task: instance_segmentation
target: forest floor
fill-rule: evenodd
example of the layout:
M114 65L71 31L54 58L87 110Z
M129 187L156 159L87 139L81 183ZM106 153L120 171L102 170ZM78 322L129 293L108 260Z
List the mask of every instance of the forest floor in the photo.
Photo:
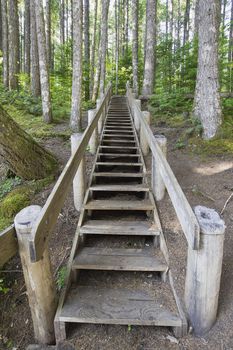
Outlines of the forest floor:
M233 246L233 199L227 206L223 214L227 227L225 239L222 277L217 321L212 329L202 337L197 337L190 333L181 339L174 338L170 330L166 328L126 326L102 325L79 325L72 333L68 343L75 349L84 350L166 350L181 349L194 350L198 349L225 350L233 349L233 330L232 326L233 312L233 258L232 254ZM195 154L190 147L178 148L177 144L184 132L184 126L173 127L162 123L154 126L154 132L166 134L168 141L168 160L180 184L192 207L196 205L203 205L215 209L220 213L233 189L233 159L232 154ZM28 345L34 343L33 330L24 281L19 257L15 256L5 267L1 274L9 290L6 294L1 294L0 303L0 350L10 349L25 350ZM158 205L164 230L170 253L171 265L177 291L182 297L184 289L187 244L167 193L165 197ZM58 222L50 241L50 251L58 288L62 286L64 275L64 266L68 257L78 218L78 214L73 207L72 194L70 194L59 217ZM42 139L42 144L58 157L62 169L70 156L70 145L67 139L52 136ZM50 184L33 198L33 204L43 205L54 185ZM54 125L54 133L62 132L67 128L67 124ZM87 152L87 177L90 173L93 159ZM149 156L146 162L150 163Z

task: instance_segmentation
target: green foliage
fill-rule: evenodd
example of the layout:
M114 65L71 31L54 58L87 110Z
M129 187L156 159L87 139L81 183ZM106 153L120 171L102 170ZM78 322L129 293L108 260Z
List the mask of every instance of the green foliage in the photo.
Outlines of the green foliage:
M31 190L24 186L15 189L8 194L4 198L1 202L0 205L0 214L5 218L9 219L14 217L20 210L29 205L30 202Z
M3 278L0 278L0 293L6 294L6 292L7 294L9 290L10 289L5 286L5 282Z
M18 177L13 177L15 178L6 178L4 181L0 182L0 200L13 189L13 188L22 183L22 179Z
M64 287L65 281L67 274L67 268L68 267L64 266L60 268L58 272L56 281L58 289L60 290Z

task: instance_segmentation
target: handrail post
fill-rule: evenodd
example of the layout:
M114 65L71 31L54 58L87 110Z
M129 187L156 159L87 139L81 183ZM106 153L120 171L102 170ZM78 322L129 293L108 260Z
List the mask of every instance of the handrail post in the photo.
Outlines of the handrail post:
M101 115L98 122L98 133L100 136L102 132L103 122L103 114L101 114ZM102 99L97 99L96 102L96 109L98 110L100 106L102 101L100 100Z
M83 203L86 188L85 175L85 157L84 155L82 160L83 161L81 161L76 174L73 180L73 188L74 204L77 211L80 211L81 208ZM74 154L78 147L80 143L82 138L82 134L81 133L77 133L72 135L71 136L71 153Z
M21 210L16 216L14 221L19 245L19 252L21 260L27 292L33 323L35 338L39 343L46 344L53 344L55 341L54 324L54 320L57 304L56 290L50 262L48 245L46 245L42 258L38 262L32 263L30 258L29 243L32 239L32 233L33 227L42 209L40 206L32 205Z
M158 201L162 200L165 194L165 192L166 188L159 170L160 165L152 154L152 175L151 179L152 183L152 190L155 197L157 201ZM166 158L167 150L167 140L165 136L163 135L154 135L154 136L160 147L160 148Z
M90 138L89 143L90 153L94 155L96 153L98 140L98 131L96 127L91 137ZM95 115L96 111L95 109L91 109L93 110L88 110L88 125L90 125Z
M215 210L200 206L196 206L194 210L201 229L200 242L200 250L193 250L188 246L187 269L185 287L185 303L190 321L196 334L201 335L208 331L215 322L217 313L219 292L222 267L223 249L225 226L224 222Z
M136 130L139 132L140 128L140 121L138 116L137 115L137 109L134 109L133 113L134 115L134 121ZM138 107L141 112L141 100L139 99L135 99L135 103Z
M142 152L144 156L148 155L149 151L149 149L148 136L145 134L144 129L142 126L140 129L140 143ZM150 112L147 111L143 111L142 113L144 118L148 125L150 125L151 121L151 116Z

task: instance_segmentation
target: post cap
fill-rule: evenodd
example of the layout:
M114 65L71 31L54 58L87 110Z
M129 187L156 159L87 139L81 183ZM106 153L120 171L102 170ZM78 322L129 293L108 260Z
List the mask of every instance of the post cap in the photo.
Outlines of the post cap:
M42 209L42 207L38 205L32 205L27 207L26 207L19 212L15 217L14 222L16 230L16 232L21 234L26 233L30 233L37 220L40 213Z
M213 235L217 235L224 234L226 226L225 227L225 222L221 219L218 213L213 209L208 208L203 206L197 206L194 208L194 212L197 218L201 231L202 234Z

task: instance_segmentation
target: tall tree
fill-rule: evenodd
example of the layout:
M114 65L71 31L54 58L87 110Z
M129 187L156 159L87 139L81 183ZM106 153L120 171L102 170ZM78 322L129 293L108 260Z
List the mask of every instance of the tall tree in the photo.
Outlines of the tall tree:
M8 11L9 17L8 15L9 27L9 89L17 89L18 87L18 78L19 68L20 58L19 35L19 25L18 6L18 2L14 0L8 0Z
M221 112L219 86L218 65L218 46L219 24L220 4L219 0L199 0L199 22L198 39L199 43L198 52L198 65L196 86L194 104L194 116L200 119L203 127L203 136L205 139L209 139L215 136L218 128L221 123Z
M36 24L35 11L34 2L30 0L30 44L31 42L30 49L30 75L31 91L32 95L36 97L40 96L41 92L40 85L40 76L39 65L38 44L37 37Z
M116 96L118 93L118 76L119 58L119 4L118 0L115 0L115 90Z
M30 0L25 0L25 4L24 19L25 17L24 24L24 70L26 74L30 75Z
M91 46L91 50L90 69L90 96L92 96L93 90L94 71L95 65L95 54L96 48L97 24L98 5L98 0L95 0L94 5L94 19L93 32Z
M90 57L90 50L89 31L89 0L84 0L83 7L84 5L84 48L85 74L85 99L88 100L89 100L89 77Z
M145 55L144 72L143 81L142 94L146 96L152 94L154 89L155 69L155 54L156 32L156 0L147 0L146 13L146 42Z
M102 6L101 27L100 48L100 63L101 61L100 68L100 86L99 88L100 96L102 96L104 92L104 88L106 69L106 56L108 37L108 20L109 4L109 0L102 0Z
M82 94L82 35L83 29L82 31L83 9L83 2L79 0L73 0L73 66L72 89L71 114L70 125L71 129L77 132L81 132L82 122L82 112L81 108Z
M197 36L198 34L199 18L200 8L199 4L200 0L195 0L195 9L194 24L194 36Z
M45 26L43 6L42 0L34 0L35 7L36 21L37 38L38 42L39 64L40 72L41 92L42 102L43 118L44 122L48 123L52 122L52 109L51 102L50 85L50 81L48 65L47 58L46 45Z
M132 0L132 59L133 79L133 90L137 97L138 93L138 4L139 6L138 0Z
M51 39L51 2L50 0L46 0L45 15L46 33L46 45L47 59L48 65L50 70L52 70L52 64L51 59L52 61L51 55L52 57Z
M183 47L189 39L189 27L190 11L190 0L186 0L186 4L184 18L184 26L183 43Z
M8 11L7 0L1 0L2 18L2 36L3 56L3 82L5 87L8 88L9 86L9 56L8 37Z
M229 72L229 91L232 91L233 89L233 69L231 65L233 61L233 0L231 0L231 15L230 22L229 39L228 54Z
M3 39L2 30L2 13L1 0L0 1L0 49L2 52L3 48L3 44L2 46L3 42L2 44Z

